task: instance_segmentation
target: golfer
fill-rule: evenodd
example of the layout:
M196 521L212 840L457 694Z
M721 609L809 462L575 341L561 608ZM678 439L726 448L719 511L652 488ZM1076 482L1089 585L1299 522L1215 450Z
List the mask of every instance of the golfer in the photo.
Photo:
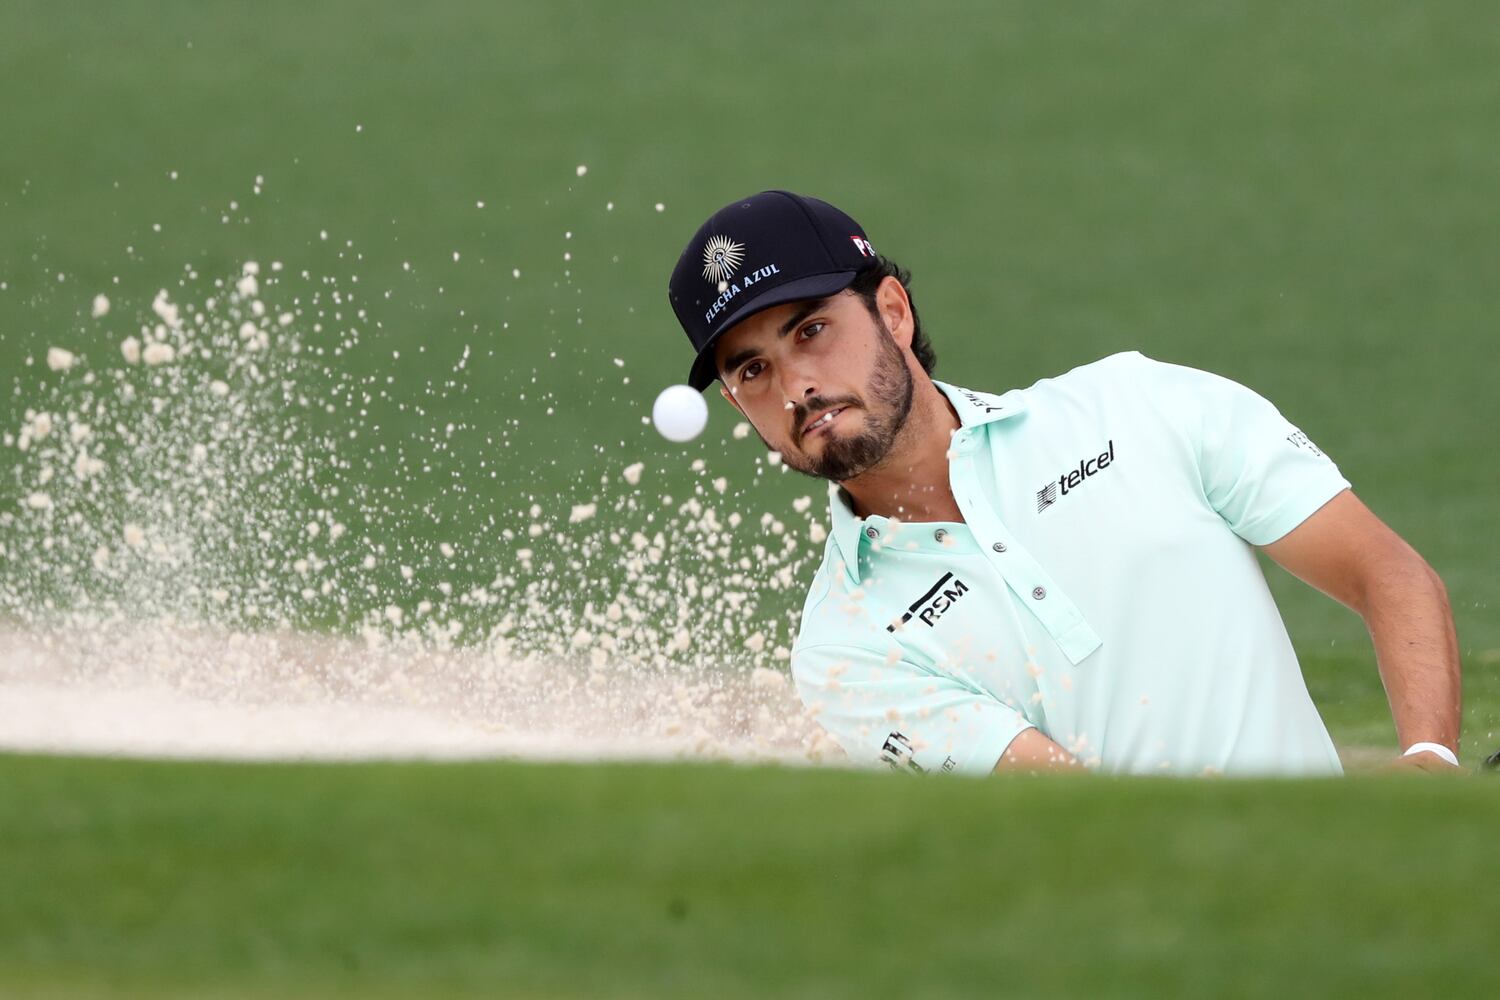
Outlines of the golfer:
M1455 632L1443 583L1425 561L1356 497L1334 463L1266 399L1228 379L1128 351L999 395L933 380L935 356L910 294L908 273L881 255L857 222L825 201L772 190L730 204L705 221L684 250L670 281L670 302L696 353L688 381L701 391L718 379L723 396L791 468L829 482L831 522L825 555L810 587L792 654L792 672L801 700L853 759L917 771L983 773L1014 768L1088 768L1105 772L1321 775L1340 773L1339 758L1306 688L1295 653L1256 559L1257 550L1361 615L1368 627L1399 739L1396 766L1441 771L1459 766L1460 673Z

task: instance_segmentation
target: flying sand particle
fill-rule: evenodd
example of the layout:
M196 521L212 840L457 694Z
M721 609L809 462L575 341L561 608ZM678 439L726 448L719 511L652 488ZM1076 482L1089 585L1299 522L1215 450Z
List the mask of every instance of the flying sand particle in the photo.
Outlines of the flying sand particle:
M86 480L101 473L104 468L104 463L99 459L89 455L86 450L80 449L75 457L73 469L75 478L81 481Z
M163 289L157 292L152 304L152 310L168 328L176 329L181 326L178 307L169 301L167 291Z
M761 667L756 667L752 670L751 681L753 687L764 690L780 690L786 687L786 675L779 671Z
M130 525L111 518L91 527L73 513L65 531L56 514L44 511L25 520L37 543L107 597L134 587L148 617L159 609L197 609L214 628L230 629L231 655L183 655L183 667L225 668L215 677L258 699L284 662L279 647L269 657L239 630L246 621L296 630L310 613L325 621L342 615L358 637L347 680L407 699L435 691L422 685L458 681L459 659L472 653L483 671L464 681L463 715L488 725L516 707L496 699L525 680L527 658L544 647L561 651L581 632L585 645L560 667L597 687L599 703L637 697L651 721L639 735L655 739L674 723L694 753L794 752L813 760L822 752L794 697L786 670L719 674L720 664L785 661L785 622L760 606L763 593L790 588L804 555L754 541L765 537L750 527L761 516L707 507L710 490L727 493L728 479L706 477L707 461L684 456L703 475L685 502L627 489L570 509L566 534L557 534L556 500L530 517L548 543L535 568L566 573L617 550L625 556L628 585L574 609L533 572L531 549L517 550L485 586L430 579L445 568L395 535L391 551L369 538L338 556L307 540L342 536L335 499L315 514L300 496L247 494L245 484L285 462L292 482L304 480L311 462L338 457L307 449L323 445L275 418L289 407L357 409L372 402L317 394L324 367L309 382L285 364L299 354L297 322L346 322L333 311L342 307L368 325L378 322L330 288L326 313L317 297L286 303L258 299L258 268L251 262L216 281L205 299L176 304L161 290L148 324L118 345L127 364L181 362L183 370L111 371L118 411L59 402L77 387L49 379L50 415L31 413L13 441L27 466L11 508L19 513L48 480L91 492L103 485L127 498ZM590 695L571 696L567 674L544 702L527 702L525 725L552 737L589 721ZM725 572L711 579L682 575L681 557L719 561ZM73 511L80 497L46 486L51 511ZM409 557L394 593L382 576L363 573L399 563ZM524 538L514 509L498 532L507 542ZM676 581L683 595L674 609L651 597ZM625 484L640 486L646 463L636 461L620 472ZM170 288L181 296L199 276L191 266ZM80 487L65 476L70 466L78 478L119 477ZM412 659L431 642L437 662ZM493 606L504 621L484 621L481 609ZM0 580L0 608L16 604ZM523 685L528 699L537 691L534 678ZM743 523L751 539L730 536ZM749 706L753 718L729 719ZM785 532L774 517L766 532ZM257 461L243 464L251 444ZM234 576L241 562L252 576ZM232 395L232 406L210 402Z
M154 342L145 346L141 356L145 363L149 366L157 366L162 364L169 363L175 359L176 354L175 350L171 345L159 342Z

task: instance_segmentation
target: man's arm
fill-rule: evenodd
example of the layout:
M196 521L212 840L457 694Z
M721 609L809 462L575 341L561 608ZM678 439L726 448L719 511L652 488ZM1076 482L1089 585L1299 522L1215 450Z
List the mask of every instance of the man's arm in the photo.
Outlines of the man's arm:
M1074 756L1037 729L1028 727L1014 738L1001 756L994 769L996 773L1070 771L1084 771L1084 767Z
M1404 749L1422 741L1440 744L1457 753L1461 718L1461 681L1457 639L1446 590L1439 576L1416 551L1369 510L1350 490L1339 494L1281 539L1264 546L1264 551L1282 567L1360 614L1371 634L1380 674L1387 694L1400 746ZM1449 766L1438 756L1427 751L1408 758L1411 765L1426 769L1444 769Z
M896 638L868 643L813 643L795 647L792 656L793 676L801 700L854 761L882 761L901 770L988 775L1016 737L1032 729L1031 723L1016 709L985 692L979 692L951 676L938 675L905 658Z

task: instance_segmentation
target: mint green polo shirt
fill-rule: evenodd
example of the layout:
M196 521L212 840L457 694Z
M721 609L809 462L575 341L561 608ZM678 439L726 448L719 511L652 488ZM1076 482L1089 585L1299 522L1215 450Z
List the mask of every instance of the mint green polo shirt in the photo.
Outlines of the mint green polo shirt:
M839 486L830 487L832 531L803 610L791 666L797 689L808 709L854 759L919 770L988 773L1017 734L1034 726L1096 770L1128 773L1337 774L1338 756L1306 689L1297 659L1253 550L1287 533L1349 486L1333 462L1264 398L1225 378L1128 352L998 396L937 383L962 422L948 450L950 481L963 523L904 522L879 516L857 519Z

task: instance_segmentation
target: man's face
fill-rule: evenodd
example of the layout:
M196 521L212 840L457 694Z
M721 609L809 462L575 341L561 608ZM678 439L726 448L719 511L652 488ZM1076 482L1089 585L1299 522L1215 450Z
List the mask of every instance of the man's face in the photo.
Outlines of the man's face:
M910 308L900 283L888 277L877 292L877 314L873 316L861 297L846 291L822 300L794 302L768 309L736 325L718 340L716 355L725 397L745 415L768 447L780 452L788 466L807 475L844 482L878 466L888 455L912 406L913 380L906 349L911 337Z

